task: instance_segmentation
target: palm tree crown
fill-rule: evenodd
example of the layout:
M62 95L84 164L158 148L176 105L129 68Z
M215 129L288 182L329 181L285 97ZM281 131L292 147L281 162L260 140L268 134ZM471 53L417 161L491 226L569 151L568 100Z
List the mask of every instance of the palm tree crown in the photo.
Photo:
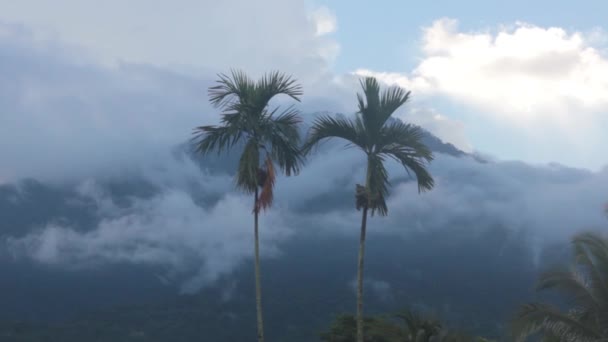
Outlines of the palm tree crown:
M236 186L248 193L254 193L258 186L262 187L258 209L267 209L272 203L272 193L275 176L273 164L276 163L287 176L299 173L303 160L299 151L300 137L298 126L301 121L298 111L291 106L282 111L277 107L269 110L269 102L273 97L283 94L299 101L303 89L290 76L277 72L271 72L255 82L242 72L232 70L231 77L220 73L218 84L209 89L210 102L217 108L222 110L220 126L200 126L195 129L196 150L202 154L206 154L216 150L218 154L244 142L244 148L240 158L236 178ZM259 153L263 151L266 155L262 162Z
M544 273L541 277L538 286L538 290L552 289L557 290L571 298L572 305L569 310L564 311L552 305L541 303L531 303L522 306L513 321L513 332L518 341L524 341L528 336L538 333L542 334L544 341L575 341L580 342L595 341L608 341L608 240L595 233L580 233L572 239L574 266L568 270L557 270Z
M435 185L433 179L426 169L426 164L433 160L432 152L422 143L423 132L419 127L404 123L398 120L389 121L393 113L400 107L407 102L411 93L399 87L391 87L381 93L378 81L372 77L368 77L360 81L364 94L357 94L358 104L358 111L354 119L338 118L323 116L316 119L311 127L307 141L303 147L306 154L322 140L332 138L341 138L348 141L348 146L354 146L362 150L367 156L368 167L366 178L366 187L358 186L358 208L366 204L372 211L372 216L376 210L382 215L387 215L388 209L385 200L388 194L389 183L388 174L383 162L389 157L401 163L409 175L412 170L417 179L419 192L429 190Z

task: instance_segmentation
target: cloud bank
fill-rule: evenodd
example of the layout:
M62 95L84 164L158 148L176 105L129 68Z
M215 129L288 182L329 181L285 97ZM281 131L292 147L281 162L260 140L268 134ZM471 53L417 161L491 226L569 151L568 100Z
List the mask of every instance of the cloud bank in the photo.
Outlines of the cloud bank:
M585 35L579 32L570 32L558 27L540 27L525 23L517 23L512 26L477 32L460 32L456 20L451 19L439 19L423 30L420 62L412 72L398 73L360 69L354 74L363 75L374 75L391 84L398 84L410 89L416 94L449 100L461 107L459 116L464 117L465 123L470 128L478 125L487 129L507 131L514 140L521 140L513 147L521 151L510 153L526 160L559 161L597 169L607 161L597 153L606 142L603 133L608 125L605 113L608 109L608 60L602 51L598 33ZM534 152L526 152L525 145L534 145Z
M129 206L118 207L97 183L86 182L79 187L80 194L97 201L97 213L103 217L95 227L82 228L55 224L39 227L29 227L32 232L20 238L8 237L4 246L16 258L26 258L54 267L81 268L102 267L107 264L123 263L161 267L166 277L179 284L182 291L192 292L232 272L252 256L252 235L251 198L235 193L229 175L201 173L197 179L177 170L181 167L188 169L189 162L175 160L172 168L141 176L158 185L161 190L151 198L136 198ZM457 158L439 154L430 168L438 184L431 192L418 195L415 184L404 179L405 174L396 163L388 165L394 185L389 202L389 216L369 219L370 236L391 236L410 240L419 232L435 232L439 234L460 234L463 240L499 226L516 233L523 232L533 240L539 254L543 246L565 242L574 232L586 229L599 229L606 224L602 209L608 190L608 169L597 173L555 166L531 166L523 163L503 162L482 164L469 158ZM312 158L309 165L298 177L279 178L275 207L261 218L262 257L288 257L290 251L281 249L281 244L301 236L335 236L356 237L361 216L353 207L352 189L363 177L363 156L353 150L343 151L335 146ZM217 195L216 201L202 202L196 200L199 191L207 196ZM346 174L341 172L346 166L357 171Z
M353 88L357 86L355 76L336 77L327 71L339 50L330 34L337 29L336 19L327 8L308 12L301 1L293 8L279 1L268 2L274 10L241 2L204 4L209 11L191 11L197 19L166 23L147 12L164 13L164 5L156 2L131 24L126 21L141 4L133 1L115 22L108 19L120 2L114 1L92 13L84 4L62 0L62 4L73 6L98 32L73 30L75 19L65 20L58 4L34 12L25 10L30 1L15 3L0 12L22 21L27 26L0 24L0 107L0 154L2 161L0 183L30 177L76 189L80 195L93 201L100 221L92 227L77 227L55 223L29 227L25 237L4 236L4 248L18 258L26 258L54 267L96 267L116 263L159 266L167 271L163 276L178 282L182 290L191 292L231 272L252 255L251 199L234 192L230 173L208 171L214 167L203 161L202 168L171 153L172 148L187 139L194 125L217 122L217 112L209 107L205 92L216 72L233 66L245 68L255 75L271 65L296 75L310 91L301 107L307 113L322 110L353 112L355 103ZM444 96L485 113L495 113L490 119L565 139L554 148L566 147L558 153L584 147L594 146L599 141L590 126L603 121L597 113L605 107L603 74L606 62L599 52L588 45L583 35L525 25L492 33L459 33L451 20L440 20L425 31L424 59L412 74L391 74L362 71L358 74L376 74L388 83L398 83L427 96ZM538 166L515 162L479 163L473 160L439 155L430 168L438 183L434 190L419 196L398 165L389 165L394 187L389 201L390 217L370 219L370 233L409 238L416 231L447 231L457 227L473 234L496 225L527 232L545 243L562 241L576 230L604 225L601 209L606 198L608 170L594 172L554 166ZM357 234L359 215L353 208L353 185L363 179L362 154L331 145L312 157L299 177L278 179L276 207L263 217L262 241L265 258L279 255L282 243L301 234ZM419 124L464 149L474 150L466 132L467 124L419 104L397 115ZM126 206L118 206L99 184L100 180L119 179L125 174L143 178L159 190L150 197L137 197ZM57 34L75 47L38 35L50 21L60 22ZM186 22L215 27L202 33ZM579 141L581 128L590 141ZM556 136L555 126L569 134ZM107 46L108 39L117 39L115 45ZM589 156L580 152L575 158L583 159ZM191 41L205 42L191 48ZM582 113L573 121L572 112ZM116 34L133 30L133 35Z

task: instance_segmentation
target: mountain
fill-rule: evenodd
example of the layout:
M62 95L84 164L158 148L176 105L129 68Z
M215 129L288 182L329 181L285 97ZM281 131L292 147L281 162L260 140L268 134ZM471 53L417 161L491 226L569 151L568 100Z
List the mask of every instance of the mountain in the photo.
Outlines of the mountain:
M50 239L28 259L11 249L20 240L28 248L38 241L26 238L54 226L65 227L71 232L59 236L78 237L77 243L95 241L102 223L117 217L127 226L134 223L132 216L144 204L171 193L171 186L136 174L121 177L95 179L92 191L90 181L59 185L29 179L13 184L0 185L0 234L5 248L0 248L0 272L4 275L0 287L0 340L5 341L191 341L203 337L208 341L244 341L254 335L253 276L249 261L238 262L235 267L192 294L183 294L181 270L172 270L166 265L145 262L145 256L135 261L117 258L107 262L96 262L91 265L62 265L57 253L70 255L71 251L56 249L54 230L44 237ZM407 307L433 311L451 323L491 336L499 335L502 324L517 304L531 296L531 285L537 273L537 265L531 264L531 250L525 235L494 222L473 217L462 217L440 232L411 229L418 225L413 222L402 223L410 234L402 236L375 233L380 223L373 222L368 242L367 309L370 314L394 311ZM309 341L317 339L319 332L327 328L335 314L354 311L353 287L357 243L355 234L344 234L329 227L310 227L318 224L314 219L342 209L346 213L353 211L350 190L353 184L346 184L330 194L316 195L289 207L298 228L281 241L273 255L263 258L264 303L269 341ZM193 153L187 143L174 149L175 163L192 160L203 170L213 175L225 175L233 171L239 156L201 158ZM180 186L201 211L214 206L224 196L186 178ZM471 156L427 132L424 139L433 152L459 158ZM195 262L185 261L183 267L196 269L202 261L193 256ZM94 246L104 251L104 244ZM152 245L158 242L143 240ZM39 262L50 257L50 262Z

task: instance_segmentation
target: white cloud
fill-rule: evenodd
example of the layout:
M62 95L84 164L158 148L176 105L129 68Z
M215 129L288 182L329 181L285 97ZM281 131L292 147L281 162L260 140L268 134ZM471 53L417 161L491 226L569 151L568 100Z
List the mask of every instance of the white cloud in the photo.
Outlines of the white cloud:
M600 42L601 32L596 31L589 33L569 32L557 27L545 28L523 23L517 23L511 27L501 27L495 32L459 32L456 20L440 19L424 30L421 49L423 55L419 64L411 73L378 72L362 69L355 72L360 75L375 75L390 84L398 84L412 90L416 94L445 97L471 111L470 120L483 120L502 123L504 128L524 132L529 140L544 148L539 148L534 156L539 160L565 161L589 167L597 167L597 161L590 161L593 155L597 156L599 147L598 143L608 123L604 114L608 109L608 61L599 48L590 44ZM566 153L558 152L556 146L564 142L572 148ZM580 152L585 156L577 159L571 156ZM551 153L546 151L551 145L555 151Z
M410 75L359 70L357 74L366 75L374 74L390 83L396 83L420 92L446 95L485 110L487 114L496 115L517 122L527 122L538 119L545 119L574 121L574 114L567 109L580 108L588 111L605 108L608 103L608 60L595 48L589 45L590 40L597 41L597 34L588 38L578 32L569 33L557 27L544 28L518 22L514 28L503 28L495 34L487 32L471 33L459 32L456 20L442 19L435 22L424 31L422 50L425 57Z
M124 64L114 67L102 66L78 49L69 47L60 42L37 38L26 28L0 23L0 72L4 75L0 80L0 106L3 110L0 120L0 154L3 160L0 175L2 182L28 177L50 180L80 179L110 173L119 173L131 168L136 168L152 159L166 157L171 147L188 139L196 125L217 123L219 112L208 104L206 91L216 76L212 74L186 75L169 70L142 64ZM326 93L339 93L328 89L341 88L318 66L308 63L305 58L299 61L289 59L299 65L295 77L304 84L307 97L313 97L300 106L307 110L333 109L338 110L345 108L340 100L328 99ZM306 75L308 68L314 68L317 73L310 73L302 80L297 75L302 70ZM228 71L217 68L213 73ZM265 66L276 66L268 61ZM245 62L248 58L240 55Z
M450 118L441 114L434 110L422 107L417 108L413 108L402 115L397 115L403 120L423 127L446 143L450 143L459 149L470 154L473 150L473 147L467 135L464 123Z
M253 243L251 205L250 198L230 193L212 207L204 209L195 204L189 194L174 188L148 200L138 200L128 209L111 213L101 210L104 218L93 230L81 232L70 227L50 225L21 239L8 238L7 248L17 257L25 255L40 263L63 267L84 268L111 263L125 263L163 266L170 269L170 275L182 277L182 291L190 292L213 282L220 276L231 272L244 260L253 256ZM262 256L272 256L278 252L277 243L289 237L293 233L279 209L261 216L260 223L263 228L260 235Z
M225 175L202 179L194 165L178 163L168 154L169 147L188 138L193 126L217 121L217 112L208 106L205 92L211 77L206 71L193 77L173 72L178 64L221 71L228 67L243 67L255 74L270 67L282 69L304 79L306 95L315 99L301 104L307 110L354 110L355 79L350 75L337 79L326 70L337 50L334 42L326 36L337 27L331 14L320 9L313 21L303 10L303 2L266 1L262 6L245 1L224 3L184 1L178 6L157 2L132 1L127 4L115 0L91 7L92 2L62 0L52 3L0 1L0 17L36 28L34 34L20 26L0 25L0 108L0 152L3 164L0 175L10 180L28 175L46 180L79 180L106 175L117 177L133 168L162 189L160 196L137 201L125 210L113 206L93 184L85 183L79 193L96 199L104 220L90 232L80 232L69 227L51 225L12 244L37 260L54 264L126 263L165 265L188 274L185 289L192 290L232 270L240 261L251 256L251 200L229 192L233 181ZM508 122L522 124L549 119L579 128L592 123L605 104L605 59L588 45L585 35L521 25L494 34L457 32L453 22L442 20L426 30L424 51L427 55L412 74L377 74L387 82L405 85L417 94L442 95L495 114ZM440 156L431 166L438 185L431 193L418 196L412 184L397 185L390 200L391 216L371 220L375 233L398 234L414 229L445 229L464 220L482 225L482 219L515 228L523 226L557 240L584 226L604 223L599 210L607 192L606 171L592 173L505 163L480 165L471 161ZM297 225L356 234L360 214L353 210L352 189L363 178L362 155L353 150L313 157L300 176L278 182L277 205L264 220L263 251L274 252ZM461 121L418 107L398 115L420 124L450 142L465 148L469 145ZM199 208L188 190L193 181L214 194L229 193L211 208ZM38 34L48 30L75 44L73 48ZM86 53L103 57L113 67L101 66ZM392 164L390 175L405 175L404 171ZM572 122L574 108L579 110L576 122ZM69 16L62 11L67 5L72 11ZM519 110L530 105L533 113ZM118 59L132 62L117 65Z
M232 180L227 175L202 173L188 162L162 158L141 168L141 176L161 191L149 198L134 197L130 205L119 208L95 181L86 181L76 188L79 194L93 200L101 221L93 227L75 227L50 224L30 232L21 239L9 238L9 244L0 246L0 250L8 247L14 255L57 267L90 267L118 263L159 266L166 271L161 276L181 285L181 290L190 292L213 282L222 275L227 275L252 256L252 235L251 198L234 192ZM608 191L608 168L598 173L555 166L533 166L518 162L481 164L468 158L455 158L439 154L429 168L436 180L436 187L428 193L418 194L415 184L398 182L396 177L405 178L406 172L397 163L388 163L387 167L392 180L388 217L374 217L369 220L370 239L378 235L407 238L416 232L443 232L457 229L464 234L477 234L499 225L514 231L524 230L539 247L563 241L579 230L606 226L606 220L602 211ZM320 238L343 234L352 238L357 236L361 213L354 209L354 184L364 180L364 153L351 149L343 151L337 143L327 151L311 156L308 165L298 177L279 178L275 194L275 207L261 217L262 251L266 257L276 256L285 241L307 234ZM201 194L220 198L203 205L194 199Z
M431 164L430 171L436 181L436 185L432 191L418 194L415 183L398 183L394 181L388 205L390 214L386 217L375 217L369 220L370 233L409 236L413 231L440 231L463 228L473 234L495 226L501 226L516 231L522 230L541 241L540 245L563 242L576 232L587 229L597 229L607 225L603 210L604 205L608 200L608 168L598 172L561 167L557 165L547 166L534 166L520 162L502 162L482 164L469 158L457 158L440 154ZM355 235L360 221L360 212L354 211L354 204L351 200L354 183L362 179L363 173L357 167L346 186L337 183L331 190L323 189L316 190L325 194L326 202L332 201L328 192L340 197L343 201L324 206L324 210L307 215L303 220L322 231ZM346 163L342 160L331 161L322 155L312 162L314 171L317 163L325 162L327 168L341 169ZM390 177L407 176L401 166L391 162L388 167ZM308 175L305 170L301 177L315 179L320 177L318 173ZM351 158L362 160L363 156L352 153ZM302 184L307 181L297 179L297 183Z
M337 21L335 16L326 6L322 6L313 11L312 17L316 25L316 35L320 36L335 32L337 28Z
M495 35L484 33L459 33L453 20L441 20L434 23L425 33L423 50L427 56L414 72L414 78L420 78L432 85L431 90L459 98L516 121L541 118L573 120L574 114L567 111L577 107L589 110L601 108L608 103L608 61L594 48L588 45L580 32L568 33L560 28L544 28L518 23L515 29L501 31Z
M337 45L331 39L316 35L320 26L324 31L335 27L335 19L325 10L318 10L314 18L308 15L307 1L301 0L294 1L266 0L253 2L244 0L215 1L207 0L150 1L138 0L129 1L111 0L101 3L89 0L59 0L51 2L42 2L34 0L10 1L0 1L0 21L17 23L33 29L37 36L63 41L86 48L91 55L112 66L120 62L141 63L186 70L191 74L197 70L223 71L231 67L244 68L253 73L259 73L274 68L298 74L301 78L319 74L323 69L329 51L335 51Z

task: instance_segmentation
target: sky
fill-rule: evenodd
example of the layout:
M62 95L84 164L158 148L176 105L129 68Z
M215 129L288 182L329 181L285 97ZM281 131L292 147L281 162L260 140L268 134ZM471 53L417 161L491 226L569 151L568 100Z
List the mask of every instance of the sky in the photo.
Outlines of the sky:
M291 1L269 0L253 3L244 0L216 1L106 1L103 5L91 0L19 1L0 0L0 38L6 53L19 51L52 57L36 66L42 69L57 62L67 67L95 69L98 75L105 73L132 83L132 87L157 87L161 93L162 84L149 85L143 76L132 75L145 69L173 80L199 84L201 99L192 99L192 109L201 106L197 123L193 117L176 118L184 125L169 124L175 131L161 133L177 140L187 126L217 119L203 103L205 88L217 73L240 67L255 76L269 70L278 69L296 76L306 87L302 110L355 111L356 77L374 75L388 85L399 85L412 91L412 101L397 116L427 128L443 139L467 151L475 151L506 160L520 160L537 164L556 163L599 171L607 162L603 147L608 143L606 111L608 107L608 63L605 52L607 36L602 18L606 5L599 1L559 2L537 1L532 4L522 1L513 1L503 5L479 1L450 2L442 1L414 6L406 2L384 1L374 3L333 0L297 0ZM14 138L12 134L31 122L32 108L20 109L26 112L4 120L3 154L16 155L15 146L35 144L36 136ZM100 109L95 124L82 113L66 113L67 117L40 112L36 119L55 121L55 136L77 130L75 121L83 121L90 130L113 116ZM67 97L78 92L84 101L100 94L85 93L74 84L62 87L75 80L56 74L49 87ZM143 115L134 100L129 103L133 126L137 126L135 117L144 116L166 129L169 115ZM0 172L0 178L8 179L28 168L37 167L35 162L14 161L28 166ZM21 77L22 91L32 99L32 88L41 86L35 79ZM23 58L16 58L4 66L17 76L32 72L31 66L20 74L18 63L24 63ZM41 103L48 99L48 92L39 89L37 100ZM165 110L185 105L167 100ZM117 96L122 92L119 83L111 85ZM5 86L10 88L15 79L7 79ZM138 143L150 139L137 136ZM100 81L91 84L94 92ZM56 121L72 120L69 125Z
M391 215L374 229L391 234L408 234L402 222L411 223L410 229L443 229L459 221L496 223L515 228L528 227L546 238L565 239L578 229L605 224L601 208L606 199L608 170L603 168L608 161L603 147L607 145L608 77L607 41L600 2L559 3L511 1L508 6L479 1L459 2L438 1L414 7L405 2L290 1L108 0L101 2L89 0L0 0L0 121L0 184L31 176L43 181L67 183L97 202L102 222L86 231L51 223L23 237L9 240L12 249L51 264L122 262L169 265L177 272L192 258L205 261L183 285L185 290L195 289L229 271L251 254L250 218L250 199L234 191L230 176L202 174L194 164L177 162L169 150L188 139L194 126L217 123L220 115L208 103L206 91L218 74L239 67L254 76L275 68L293 75L305 86L301 109L308 121L318 111L354 113L359 76L374 75L387 85L399 85L412 91L412 101L395 115L424 127L442 139L466 151L489 155L501 162L487 164L440 155L430 166L438 184L433 191L416 197L414 183L396 183L390 199ZM278 181L276 208L264 216L263 252L272 254L302 226L352 232L359 217L355 211L342 205L363 173L360 155L340 150L314 156L298 178ZM126 210L116 207L98 187L101 178L124 176L125 172L140 172L162 190L151 198L139 198ZM198 188L225 195L211 207L202 208L195 200ZM312 214L301 212L322 200L334 203ZM392 176L404 173L393 165L388 168ZM341 172L347 165L355 172ZM557 167L556 162L576 169Z

